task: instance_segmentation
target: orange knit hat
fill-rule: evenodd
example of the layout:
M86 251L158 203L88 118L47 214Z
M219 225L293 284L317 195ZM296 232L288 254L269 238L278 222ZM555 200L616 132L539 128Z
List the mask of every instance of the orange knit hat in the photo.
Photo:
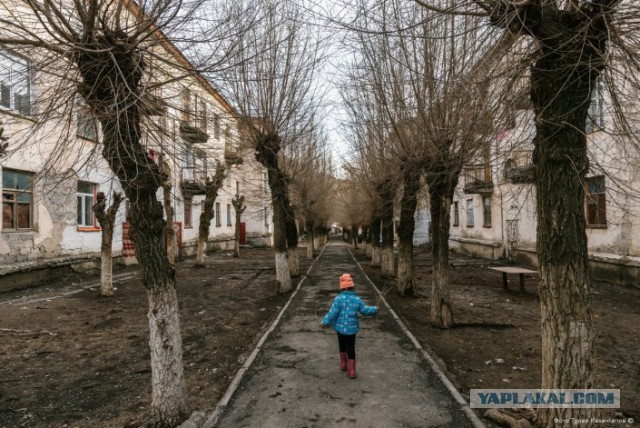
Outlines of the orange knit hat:
M354 283L352 278L350 274L346 273L340 276L340 289L342 290L354 287Z

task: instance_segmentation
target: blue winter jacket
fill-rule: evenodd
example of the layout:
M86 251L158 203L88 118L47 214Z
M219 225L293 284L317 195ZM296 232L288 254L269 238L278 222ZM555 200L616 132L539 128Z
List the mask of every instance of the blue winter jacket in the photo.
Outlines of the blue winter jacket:
M326 326L333 324L335 330L339 333L345 335L353 335L359 332L358 312L364 315L375 315L379 309L375 306L367 306L360 297L356 295L355 291L351 290L347 290L342 292L335 298L329 311L321 322Z

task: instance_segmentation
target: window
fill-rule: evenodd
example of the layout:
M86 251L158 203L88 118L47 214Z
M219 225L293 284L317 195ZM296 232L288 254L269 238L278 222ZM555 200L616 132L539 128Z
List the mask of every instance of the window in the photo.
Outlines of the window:
M491 197L489 196L484 196L483 199L483 226L486 227L491 227L492 225L492 210Z
M94 116L87 107L79 107L77 114L77 135L84 138L91 140L97 140L97 128Z
M92 228L96 226L94 212L93 214L92 208L94 204L96 188L96 185L92 183L82 181L78 181L77 188L77 227L88 227Z
M214 130L214 137L217 141L220 137L220 117L218 114L214 114L214 124L213 122Z
M191 91L188 89L184 89L182 95L182 121L188 124L191 119Z
M3 181L2 200L3 222L3 230L7 230L30 229L32 225L32 174L24 172L4 169L2 175Z
M232 226L232 216L231 205L229 204L227 204L227 226Z
M467 221L466 225L469 227L473 227L474 225L474 216L473 203L473 199L468 199L466 202L466 215Z
M268 208L266 207L264 207L264 224L267 228L269 226L268 217Z
M192 199L190 198L185 198L184 201L184 226L188 228L192 227Z
M458 201L454 201L453 204L453 226L459 226L459 203Z
M265 172L263 174L263 190L265 195L267 195L269 192L268 178L268 174L269 173Z
M229 125L226 125L224 133L224 140L225 148L228 150L232 149L231 148L231 129Z
M606 189L604 176L593 177L587 178L586 217L587 223L588 226L603 227L607 227L606 212Z
M586 121L585 132L590 133L598 130L604 128L604 88L601 80L597 78L594 88L592 89L591 100Z
M221 210L220 203L216 202L215 209L216 226L219 227L221 226Z
M31 115L31 95L32 97L31 67L29 61L5 51L0 51L0 106L26 116Z

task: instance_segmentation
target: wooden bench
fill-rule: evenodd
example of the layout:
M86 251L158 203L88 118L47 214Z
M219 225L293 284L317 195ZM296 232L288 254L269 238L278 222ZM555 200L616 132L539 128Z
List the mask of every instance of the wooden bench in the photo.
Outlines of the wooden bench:
M498 266L496 267L490 267L488 268L497 271L502 272L503 280L503 287L506 291L508 289L508 285L507 274L519 274L520 291L525 293L524 280L524 274L536 274L539 272L524 268L512 266Z

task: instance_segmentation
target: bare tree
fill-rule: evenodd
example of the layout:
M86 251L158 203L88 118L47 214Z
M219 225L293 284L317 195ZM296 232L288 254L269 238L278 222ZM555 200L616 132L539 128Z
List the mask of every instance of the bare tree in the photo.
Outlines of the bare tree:
M541 279L540 289L542 320L542 388L591 388L595 384L594 333L584 214L584 178L589 168L587 139L584 131L593 92L599 79L606 80L618 124L617 129L636 145L636 137L628 131L634 128L626 121L624 104L630 87L637 88L638 58L634 33L639 29L634 18L639 11L637 3L617 0L579 1L575 0L559 1L552 0L496 1L492 0L454 1L443 9L441 2L414 0L427 9L444 14L475 16L494 28L522 36L529 68L528 74L530 97L535 115L534 160L534 179L537 203L537 249ZM575 418L589 420L594 413L593 409L562 408L538 410L538 417L542 426L552 427L556 418L564 419Z
M403 294L412 284L409 253L412 253L413 216L419 179L422 174L428 187L431 215L433 260L431 322L445 329L454 324L449 291L448 258L449 219L454 190L463 167L486 145L491 134L491 127L486 125L490 107L484 101L489 83L486 74L499 63L501 56L490 53L495 51L502 52L513 43L513 38L505 39L488 51L481 46L491 42L472 18L440 16L423 10L410 3L389 1L370 9L366 3L361 4L361 21L356 23L361 30L357 34L357 42L362 58L357 63L365 83L359 91L372 93L363 105L378 112L373 119L381 122L378 140L383 142L387 156L385 168L395 165L391 179L394 186L401 187L407 196L402 203L402 277L397 289Z
M288 257L288 249L293 250L297 245L297 228L295 224L295 216L288 192L288 185L291 179L284 167L288 145L295 145L313 124L313 117L320 97L313 80L322 59L322 41L315 37L311 25L307 24L301 8L293 2L278 2L258 1L256 7L262 17L261 22L239 40L240 47L234 60L239 66L229 67L222 77L225 82L223 89L235 103L244 121L249 143L255 152L256 159L267 169L268 183L271 193L274 227L273 240L278 291L282 293L291 290L291 272Z
M240 256L241 225L241 217L247 206L244 203L245 199L244 196L236 195L236 197L232 200L232 204L235 210L235 229L234 252L234 257L239 258Z
M80 111L91 117L90 126L102 142L77 152L90 151L89 159L100 152L121 186L129 203L130 236L136 247L136 255L140 264L143 284L147 290L152 380L152 397L149 426L176 426L188 415L182 357L182 346L176 290L175 268L167 256L163 240L166 224L162 205L157 198L157 191L167 180L167 174L150 156L145 142L162 130L150 131L150 118L168 102L154 96L153 91L166 83L197 74L195 69L160 30L177 31L183 22L193 22L195 12L183 4L160 1L145 2L140 7L132 2L93 0L82 2L58 2L25 0L21 2L1 1L0 45L33 58L34 65L46 85L39 86L38 119L33 128L46 129L50 121L65 125L68 132L75 120L75 114ZM73 161L75 149L64 135L58 139L57 147L47 147L50 154L43 168L53 170L55 165Z
M112 265L113 261L112 252L112 247L114 230L116 215L123 198L121 192L114 192L111 205L107 210L106 206L107 202L104 192L99 192L96 197L96 203L92 209L102 229L101 244L101 281L100 294L103 296L113 296L114 292L113 287L113 276Z
M205 187L205 198L203 202L204 206L200 218L197 253L195 265L201 267L205 266L206 250L209 234L211 221L214 217L214 204L220 189L223 185L225 177L225 165L221 162L217 162L214 178L207 177Z

